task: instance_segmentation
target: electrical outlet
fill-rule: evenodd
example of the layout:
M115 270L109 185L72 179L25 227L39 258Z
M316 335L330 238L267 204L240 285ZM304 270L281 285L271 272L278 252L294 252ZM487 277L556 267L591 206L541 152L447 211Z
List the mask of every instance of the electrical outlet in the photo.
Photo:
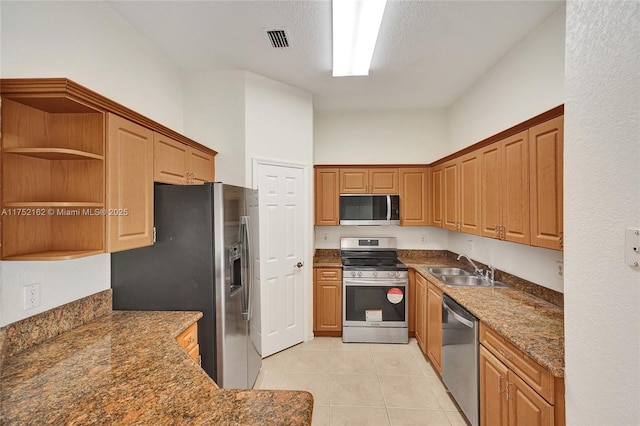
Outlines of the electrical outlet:
M426 236L424 235L420 235L420 243L422 244L426 244Z
M557 261L557 276L561 278L563 277L563 272L564 274L563 267L563 262L561 261Z
M473 240L467 240L466 249L468 253L472 253L473 252L473 248L474 244Z
M40 286L39 282L34 284L30 285L24 287L24 310L32 309L40 305Z
M328 241L328 235L327 233L323 233L323 239L324 241Z

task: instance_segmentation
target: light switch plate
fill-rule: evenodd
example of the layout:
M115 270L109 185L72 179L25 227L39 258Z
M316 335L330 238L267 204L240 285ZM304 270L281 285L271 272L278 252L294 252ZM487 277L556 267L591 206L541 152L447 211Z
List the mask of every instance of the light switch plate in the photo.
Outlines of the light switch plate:
M627 229L625 233L625 261L627 265L634 267L640 267L640 229Z

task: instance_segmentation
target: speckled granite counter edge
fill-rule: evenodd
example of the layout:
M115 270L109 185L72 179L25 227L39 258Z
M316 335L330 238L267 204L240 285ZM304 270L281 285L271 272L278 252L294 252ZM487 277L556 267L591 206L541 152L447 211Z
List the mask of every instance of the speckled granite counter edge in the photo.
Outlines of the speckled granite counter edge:
M28 349L38 344L93 320L110 312L112 307L112 290L108 289L77 300L10 324L3 328L4 340L0 336L1 352L6 356L11 356Z
M8 358L2 373L2 385L0 424L9 424L184 424L311 425L313 409L313 395L303 391L238 390L220 389L177 343L175 337L203 315L199 312L159 312L113 311L92 321Z
M495 330L507 340L536 362L551 372L554 377L564 378L564 350L563 315L562 308L540 299L514 288L470 288L447 286L428 272L424 263L411 265L417 272L426 277L445 293L452 297L484 323ZM551 328L552 332L544 327L540 328L532 328L533 322L522 324L525 319L525 313L532 315ZM508 312L504 303L519 310L520 315L514 315ZM440 266L451 265L446 262L435 262ZM527 307L533 307L533 312L527 312ZM534 312L538 309L542 311L539 315Z

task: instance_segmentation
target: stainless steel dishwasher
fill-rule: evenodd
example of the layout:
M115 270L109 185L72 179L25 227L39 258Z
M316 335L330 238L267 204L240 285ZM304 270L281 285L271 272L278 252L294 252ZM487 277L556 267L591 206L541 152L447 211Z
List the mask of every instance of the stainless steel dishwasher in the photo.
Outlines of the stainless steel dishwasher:
M479 360L478 356L479 348L478 344L479 322L477 318L467 311L448 295L444 294L442 304L442 379L472 426L477 426L479 422Z

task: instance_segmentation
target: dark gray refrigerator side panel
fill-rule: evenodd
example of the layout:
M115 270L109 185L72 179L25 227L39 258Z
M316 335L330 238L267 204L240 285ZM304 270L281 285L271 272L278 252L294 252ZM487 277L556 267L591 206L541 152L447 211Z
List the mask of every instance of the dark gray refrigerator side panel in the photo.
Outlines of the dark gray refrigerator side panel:
M198 323L198 336L203 369L216 381L216 364L215 285L213 243L212 185L178 186L156 184L154 192L155 199L154 222L156 229L156 242L153 246L115 253L111 255L111 281L113 292L113 308L117 310L186 310L201 311L203 316Z

